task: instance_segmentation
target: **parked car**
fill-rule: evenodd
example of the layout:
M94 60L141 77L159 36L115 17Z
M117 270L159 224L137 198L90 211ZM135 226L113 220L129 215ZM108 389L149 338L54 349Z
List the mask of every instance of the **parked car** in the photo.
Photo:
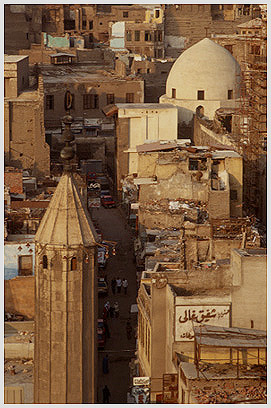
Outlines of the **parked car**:
M98 264L99 268L105 268L107 264L107 251L105 247L98 247Z
M116 207L116 204L112 197L109 195L105 195L101 197L101 204L106 208L112 208Z
M105 346L106 337L106 333L104 324L104 320L102 319L98 319L97 331L98 343L98 348L104 348Z
M100 196L101 198L105 196L110 196L110 191L108 190L101 190L100 192Z
M98 278L98 295L107 295L108 293L108 286L104 278Z

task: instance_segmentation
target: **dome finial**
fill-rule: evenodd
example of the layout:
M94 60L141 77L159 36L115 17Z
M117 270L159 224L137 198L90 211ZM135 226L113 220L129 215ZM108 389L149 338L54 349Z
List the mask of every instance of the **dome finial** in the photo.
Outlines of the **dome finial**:
M73 121L73 117L69 114L67 114L62 119L65 125L65 128L62 134L62 139L65 144L64 148L62 149L60 153L60 157L64 160L64 171L71 171L72 167L71 166L70 161L74 158L75 154L73 147L72 148L71 143L74 139L74 137L71 131L71 125Z

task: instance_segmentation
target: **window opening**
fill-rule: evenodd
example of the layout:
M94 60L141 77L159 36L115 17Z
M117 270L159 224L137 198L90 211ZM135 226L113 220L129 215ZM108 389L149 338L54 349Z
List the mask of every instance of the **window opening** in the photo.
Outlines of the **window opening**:
M43 269L47 269L48 267L48 260L46 255L44 255L42 260L43 268Z
M134 93L126 93L126 103L134 103Z
M114 94L110 93L111 94L107 94L107 104L109 105L110 104L114 104Z
M70 267L71 271L78 269L77 268L77 261L76 257L73 257L71 260L71 269Z
M96 94L84 94L83 97L83 109L98 109L99 107L99 96Z
M137 31L136 29L135 34L135 41L140 41L140 31Z
M204 90L198 90L197 93L197 99L200 100L204 100Z
M45 104L46 110L53 110L54 108L54 95L46 95L46 99Z
M176 89L174 88L172 88L172 98L176 98Z
M150 31L145 31L145 41L151 41L151 35Z
M198 170L199 165L198 160L194 159L189 159L189 170L196 171L194 170Z

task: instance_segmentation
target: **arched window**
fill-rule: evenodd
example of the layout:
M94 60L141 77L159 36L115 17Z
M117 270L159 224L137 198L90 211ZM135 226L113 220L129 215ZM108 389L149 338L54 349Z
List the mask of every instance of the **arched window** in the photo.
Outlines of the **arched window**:
M77 261L76 257L73 257L71 260L71 270L76 270L77 268Z
M42 260L43 268L46 269L48 268L48 260L46 255L44 255Z

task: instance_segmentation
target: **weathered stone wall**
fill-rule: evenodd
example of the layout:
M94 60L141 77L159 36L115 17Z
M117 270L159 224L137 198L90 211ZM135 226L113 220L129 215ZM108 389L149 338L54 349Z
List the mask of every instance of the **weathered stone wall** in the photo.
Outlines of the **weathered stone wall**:
M206 37L210 38L212 34L235 34L238 29L238 25L253 18L251 15L230 16L228 11L220 12L221 16L217 19L214 14L211 4L180 4L176 5L167 5L165 12L165 27L166 55L177 57L179 56L182 50L187 48Z
M35 370L34 374L35 388L35 403L96 403L96 387L97 351L96 347L97 297L97 273L96 269L97 261L95 248L85 248L84 252L79 249L68 252L48 245L45 252L48 257L47 268L43 268L43 253L36 256L36 278L35 283L36 287L35 312ZM71 259L75 254L77 258L76 270L71 272ZM36 251L41 249L37 244ZM86 254L89 260L85 262ZM66 261L63 256L67 257Z
M30 44L35 42L38 43L40 42L40 34L42 30L42 26L41 7L43 6L37 5L10 5L6 4L4 8L5 16L5 53L10 54L16 54L19 50L24 48L26 49L30 47Z
M208 210L210 218L217 219L215 218L224 219L222 218L228 219L230 216L230 189L223 191L214 191L210 190L209 192L208 201Z
M122 187L121 180L128 174L129 162L129 154L124 152L129 144L129 119L118 119L116 122L116 167L117 189L120 194Z
M232 255L232 259L234 282L232 297L233 301L233 307L232 311L233 315L232 325L238 327L244 327L251 328L252 324L255 329L266 330L267 326L267 255L256 254L242 255L236 251L233 251Z
M22 194L23 192L22 172L23 171L5 171L4 176L4 184L10 188L10 193L15 193Z
M45 127L59 127L61 124L60 120L65 114L64 99L66 91L69 90L74 96L73 108L70 113L75 117L100 118L104 118L104 114L102 110L107 104L107 94L114 94L115 98L115 103L126 103L126 93L134 93L134 103L140 103L144 102L144 82L141 80L129 80L110 77L99 78L99 76L88 81L84 78L81 83L79 78L74 81L70 81L68 74L63 80L60 76L53 81L51 77L49 82L44 79L45 96L50 95L54 96L54 109L45 109ZM88 93L96 94L99 98L98 107L94 109L84 109L83 104L83 95Z
M45 135L42 121L43 117L43 102L34 94L32 100L22 100L18 99L10 100L5 100L4 109L5 107L5 142L6 164L18 167L24 169L30 169L34 176L48 175L50 170L50 154L49 147L45 141Z
M27 276L25 277L18 277L8 280L4 280L4 302L5 312L22 314L29 319L33 319L34 317L35 304L34 297L34 276Z

